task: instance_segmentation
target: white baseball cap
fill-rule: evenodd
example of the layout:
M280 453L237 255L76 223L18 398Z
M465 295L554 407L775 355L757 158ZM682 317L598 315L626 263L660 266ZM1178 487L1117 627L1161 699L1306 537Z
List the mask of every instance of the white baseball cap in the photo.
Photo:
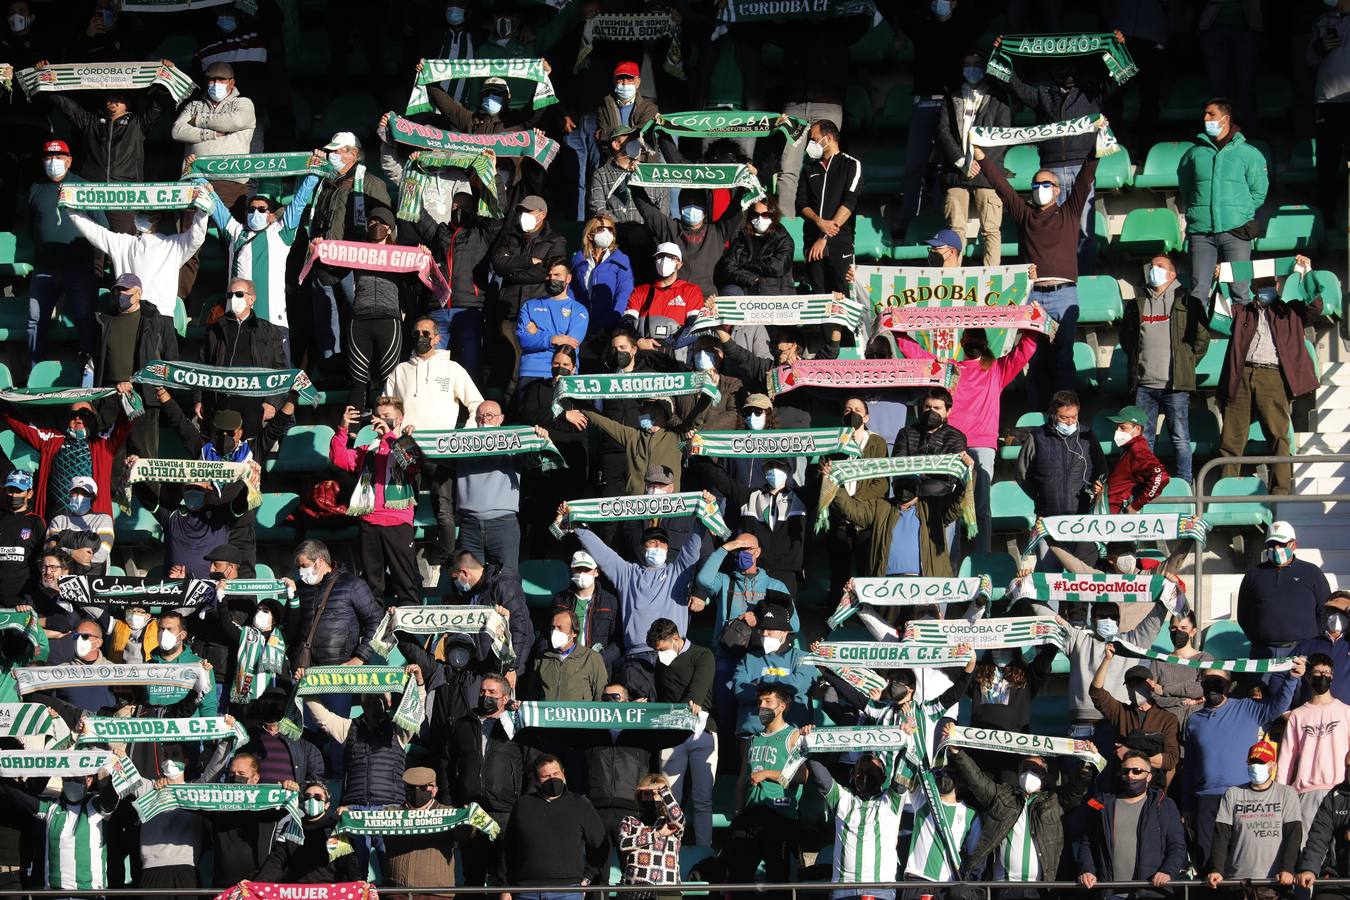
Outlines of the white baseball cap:
M332 151L342 149L348 147L360 148L360 141L354 133L349 131L341 131L334 134L331 140L322 148L326 151Z
M571 569L596 569L598 566L594 559L585 551L577 551L572 556L569 567Z
M682 251L678 244L671 242L664 242L657 245L654 255L654 257L667 256L673 257L682 261Z
M80 490L88 494L92 497L97 497L98 491L96 482L90 476L76 476L72 478L70 491Z
M1296 539L1294 528L1287 522L1282 520L1278 520L1271 523L1268 530L1266 538L1266 543L1279 543L1283 544L1292 542Z

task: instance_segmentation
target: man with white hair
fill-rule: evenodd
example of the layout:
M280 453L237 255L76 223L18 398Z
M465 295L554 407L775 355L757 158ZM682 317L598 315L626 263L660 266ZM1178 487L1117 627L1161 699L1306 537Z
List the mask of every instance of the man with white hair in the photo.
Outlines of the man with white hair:
M1239 588L1237 602L1237 621L1252 644L1252 657L1257 658L1282 658L1290 656L1298 642L1317 637L1324 627L1324 605L1331 592L1327 578L1317 565L1296 557L1297 543L1294 527L1285 521L1275 521L1269 526L1261 561L1245 573Z

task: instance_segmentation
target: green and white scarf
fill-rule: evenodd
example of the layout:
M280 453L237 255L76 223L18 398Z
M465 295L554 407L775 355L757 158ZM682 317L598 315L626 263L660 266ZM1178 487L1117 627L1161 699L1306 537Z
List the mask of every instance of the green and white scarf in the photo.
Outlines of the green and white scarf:
M451 168L472 170L478 177L484 195L479 202L479 212L489 218L498 218L500 213L497 186L497 170L494 158L480 153L425 153L409 159L403 168L403 176L400 185L397 219L416 222L420 219L425 191L432 171L443 168Z
M941 743L939 751L948 746L953 746L1032 756L1072 756L1087 762L1100 771L1105 767L1107 761L1095 750L1090 741L971 727L953 726L951 737Z
M257 509L261 504L260 476L249 463L213 460L161 459L139 458L128 471L127 486L144 482L159 484L186 484L211 483L218 486L239 482L247 486L248 509Z
M0 391L0 400L18 406L66 406L78 402L91 402L120 394L114 386L105 388L65 388L51 389L29 388L11 388ZM133 390L130 394L121 395L122 404L129 418L137 418L145 409L139 394Z
M396 631L419 636L440 636L448 633L470 635L486 634L491 638L493 651L500 662L511 663L516 660L507 621L491 606L434 605L422 606L390 607L371 638L370 645L376 653L387 657L397 644Z
M228 592L241 596L251 596L260 599L271 599L283 601L289 607L296 608L297 602L286 582L278 579L233 579L223 582L224 588L220 594Z
M30 610L22 612L18 611L0 611L0 631L16 631L22 633L33 649L33 653L29 660L41 662L46 660L49 649L49 642L36 613Z
M1035 572L1023 581L1029 590L1014 592L1020 597L1027 596L1038 601L1133 603L1147 603L1162 602L1171 606L1179 596L1175 583L1160 575L1089 573L1084 574Z
M862 665L877 669L963 666L968 662L971 652L969 647L933 646L887 642L819 642L802 663L837 668L843 664Z
M694 515L713 536L725 539L732 533L723 520L716 503L707 501L700 492L638 495L572 500L567 503L568 513L563 523L550 526L550 532L559 540L578 523L630 521L635 520L677 518Z
M810 123L802 118L774 112L731 110L704 110L662 114L643 128L644 134L654 128L676 137L727 138L767 137L775 133L781 133L790 141L796 142L807 132Z
M380 477L377 471L377 463L381 455L377 452L385 439L378 437L367 446L358 482L348 502L347 515L354 518L366 516L375 512L381 500L383 508L395 510L412 508L416 505L415 486L409 482L407 472L394 462L393 453L383 455L386 460L382 482L382 499L375 491L376 480Z
M562 399L589 401L600 399L636 399L665 398L698 394L706 395L713 404L719 402L722 396L716 384L705 372L640 373L635 372L604 375L584 375L564 376L557 379L553 396L552 411L555 417L563 414Z
M1031 555L1047 539L1063 542L1131 543L1183 539L1194 540L1204 545L1210 527L1201 517L1150 513L1145 511L1137 514L1101 514L1067 515L1038 518L1032 530L1029 541L1022 553L1023 557Z
M554 702L525 701L520 703L513 712L517 726L523 728L617 730L676 730L693 731L697 724L695 716L687 704L667 703Z
M288 814L287 820L280 830L278 838L303 845L304 837L297 791L289 790L278 784L235 785L231 784L171 784L145 793L132 803L143 824L163 813L182 809L221 812L259 812L283 808Z
M764 191L756 176L746 164L692 163L681 164L671 163L638 163L632 172L616 180L610 191L611 195L621 187L639 187L663 189L702 190L722 188L733 189L745 188L745 192L741 199L741 208L746 209L754 202L764 196Z
M950 646L969 645L972 649L981 650L1010 647L1021 648L1050 644L1062 650L1067 646L1070 635L1066 626L1062 625L1052 616L1025 616L1027 617L986 618L971 622L964 619L930 620L914 621L907 624L903 637L905 644L920 646Z
M1198 657L1186 658L1148 648L1141 648L1122 640L1117 639L1112 642L1130 656L1144 658L1193 669L1223 671L1236 674L1279 672L1287 672L1295 665L1295 658L1291 657L1278 659L1256 659L1250 658L1221 660L1203 659Z
M0 707L0 737L23 737L52 736L65 729L64 723L52 708L42 703L2 703Z
M597 14L585 20L574 68L574 73L589 67L594 40L638 43L670 39L663 67L672 77L683 80L685 76L680 41L680 24L669 12L645 14Z
M559 145L538 129L522 130L477 134L451 132L389 112L386 132L392 141L426 151L435 151L440 153L480 155L489 149L498 157L519 157L531 159L548 169L559 150Z
M1096 156L1100 158L1116 153L1122 148L1110 129L1098 129L1097 124L1102 117L1090 115L1063 121L1023 127L976 126L969 129L968 140L970 145L979 147L1020 145L1096 133Z
M851 580L851 590L846 591L828 622L831 628L839 627L856 613L862 604L882 607L921 606L978 601L981 597L987 601L991 597L992 585L988 575L965 578L927 577L856 577Z
M62 688L97 685L115 687L122 686L153 685L205 692L208 686L208 672L198 663L179 664L157 663L140 664L71 664L41 667L16 667L12 671L20 695Z
M1055 58L1081 56L1099 56L1113 80L1118 84L1123 84L1139 71L1123 41L1118 41L1113 33L1005 35L990 53L986 65L987 75L1007 83L1012 75L1012 57L1035 58Z
M182 103L197 88L191 78L179 68L163 66L159 61L144 62L90 63L74 63L47 65L41 69L31 68L19 70L15 77L29 99L36 93L88 90L136 90L158 85L164 88L173 98L176 105Z
M547 460L550 464L541 467L547 470L566 467L559 450L549 437L540 437L531 426L505 426L505 427L471 428L439 431L431 430L414 432L413 436L423 455L429 459L455 459L496 456L539 455L542 461Z
M692 432L689 440L682 444L689 456L702 456L714 458L775 458L803 456L814 459L821 456L839 454L849 457L860 457L862 449L853 439L853 430L846 427L836 428L798 429L755 431L748 430Z
M308 696L328 694L353 694L360 695L394 693L402 690L402 696L391 716L395 726L414 735L420 730L426 714L425 689L400 666L336 665L308 667L297 689L297 696Z
M62 184L59 190L57 204L58 208L81 210L130 210L149 211L187 209L193 208L209 212L212 207L211 193L195 182L117 183L82 182Z
M887 679L871 669L835 660L824 660L818 658L809 663L804 660L798 662L798 667L809 665L813 667L830 669L840 678L866 696L870 696L872 692L884 689L888 683Z
M773 397L800 388L840 388L881 389L901 387L945 387L952 390L958 378L958 371L950 362L939 360L894 359L808 360L781 365L769 372L766 386L769 396Z
M118 756L109 751L49 750L0 750L0 777L20 779L33 778L72 777L95 775L102 769L109 773L114 789L119 797L127 796L140 788L144 780L129 758Z
M257 11L257 0L122 0L119 5L122 12L136 12L149 13L186 11L226 5L231 5L248 15L255 15Z
M355 851L348 837L355 836L406 836L444 833L464 825L470 825L490 840L496 840L500 833L500 825L476 803L471 802L465 807L454 807L423 809L383 809L361 810L348 809L343 812L328 843L329 860L335 860Z
M240 636L235 655L236 665L230 696L231 702L246 703L257 698L274 683L275 677L283 672L286 666L286 643L279 629L274 628L265 635L258 629L249 624L240 628Z
M427 96L426 85L448 80L497 77L532 81L536 83L532 106L536 110L557 103L557 98L542 59L490 58L464 59L424 59L406 107L405 116L434 111Z
M893 479L899 477L941 475L952 477L964 482L969 478L970 470L959 454L851 459L833 462L828 476L822 479L816 525L816 530L821 531L827 526L829 506L840 488L850 483L875 478Z
M719 14L719 21L729 23L773 22L787 20L806 22L853 16L874 16L877 10L872 0L726 0Z
M270 178L301 177L311 175L318 175L328 179L336 178L339 172L325 162L319 163L311 152L272 152L266 153L229 154L199 156L195 158L184 178L204 177L209 179Z
M169 362L157 360L145 366L130 379L133 383L162 387L170 390L191 388L249 397L271 397L296 391L301 402L317 405L319 398L306 373L298 369L272 369L256 367L217 367L179 361Z
M795 745L789 748L786 762L780 770L779 783L785 786L790 783L809 753L882 753L889 754L902 753L910 750L914 742L914 735L911 730L903 726L861 725L863 726L815 727L809 732L800 736Z
M829 324L838 325L857 335L861 333L865 310L863 304L849 297L826 293L803 295L721 296L705 302L704 312L693 327L695 331L710 329L724 324L797 325Z
M167 743L229 740L235 748L247 742L248 734L242 723L235 721L232 726L223 716L208 717L144 718L113 716L86 716L83 720L85 729L76 736L76 746L100 743Z
M1232 302L1220 289L1220 285L1249 284L1255 279L1285 279L1280 289L1280 299L1285 302L1296 302L1313 303L1320 291L1320 281L1316 271L1299 269L1294 256L1257 260L1220 263L1209 300L1212 312L1209 326L1223 334L1231 334L1232 312Z

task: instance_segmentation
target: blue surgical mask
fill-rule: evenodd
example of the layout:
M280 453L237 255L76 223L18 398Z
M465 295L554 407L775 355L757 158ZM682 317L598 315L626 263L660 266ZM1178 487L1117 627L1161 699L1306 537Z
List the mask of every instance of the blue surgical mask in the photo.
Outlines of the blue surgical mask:
M464 8L460 6L449 6L446 10L445 16L447 24L454 26L462 25L465 20L466 12Z
M1206 135L1212 138L1218 138L1222 130L1222 123L1218 120L1205 120L1203 125Z
M1255 785L1261 785L1266 783L1271 778L1271 771L1270 764L1266 763L1248 763L1247 769L1250 782Z
M767 414L764 412L753 412L745 415L745 422L748 429L754 431L759 431L765 428Z
M500 97L493 95L489 95L482 98L482 107L483 111L490 115L495 115L499 113L503 105Z
M764 471L765 482L772 490L777 491L783 489L786 485L788 476L786 471L778 468L771 468Z
M1147 278L1149 286L1156 288L1161 286L1166 283L1171 273L1165 268L1160 266L1150 266Z
M943 21L952 15L952 5L950 0L934 0L931 4L931 9L935 17Z
M229 91L229 86L221 82L212 82L207 85L207 96L213 102L219 102L226 98Z
M667 557L667 549L662 547L651 547L645 548L644 555L645 564L651 567L659 567L665 565Z
M716 362L716 358L710 351L700 350L695 353L693 363L693 368L698 371L707 371L715 368Z
M742 549L738 551L736 558L736 569L741 572L746 572L755 565L755 560L752 552L747 549Z
M82 441L87 439L87 431L84 429L67 429L66 435L69 439Z
M686 206L681 209L681 219L684 224L692 227L696 227L704 222L704 210L696 206Z
M237 18L232 15L221 15L217 17L217 24L221 31L227 33L231 33L235 31L237 27Z
M636 94L637 86L631 82L615 85L614 92L617 98L625 104L633 100Z
M1097 635L1105 640L1110 640L1119 634L1119 623L1115 619L1107 618L1102 618L1097 620L1095 628Z
M1264 287L1256 292L1256 298L1259 303L1268 305L1278 299L1278 292L1276 288L1272 287Z
M654 421L651 415L647 414L639 415L638 422L638 426L642 431L649 432L654 428Z
M1056 421L1054 426L1057 433L1062 436L1067 437L1072 436L1078 432L1078 425Z
M151 231L153 224L151 218L147 215L138 213L134 217L134 226L138 233L147 233Z
M471 590L472 586L468 581L460 579L454 579L453 583L456 590L461 593L466 593Z
M964 80L967 84L974 85L983 79L985 74L985 68L977 66L975 67L963 67L962 71Z
M109 29L113 27L116 21L117 13L115 9L109 8L105 8L101 10L104 27Z
M260 231L265 229L268 225L268 213L260 211L249 211L247 218L247 226L252 231Z

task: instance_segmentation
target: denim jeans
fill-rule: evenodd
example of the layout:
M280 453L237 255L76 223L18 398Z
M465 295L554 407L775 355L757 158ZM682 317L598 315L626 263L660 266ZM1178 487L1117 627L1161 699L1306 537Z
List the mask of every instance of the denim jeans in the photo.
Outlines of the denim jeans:
M430 311L427 316L436 322L439 335L438 349L449 349L453 359L463 367L476 385L481 379L481 355L484 312L481 308L441 308Z
M316 277L311 283L311 295L314 332L310 339L311 353L311 366L316 359L328 359L342 352L343 319L349 317L354 297L354 274L349 271L341 280L331 285L321 284Z
M1189 431L1189 392L1139 386L1136 390L1135 404L1143 410L1147 419L1144 428L1144 435L1150 447L1154 446L1157 430L1157 418L1160 407L1164 410L1167 428L1176 451L1176 476L1189 484L1193 481L1192 472L1192 456Z
M479 519L470 514L460 513L457 547L471 551L482 563L497 563L514 571L518 570L519 560L520 528L518 517L514 514L484 519Z
M1096 255L1096 248L1092 225L1094 211L1093 206L1095 187L1090 188L1082 211L1077 256L1080 275L1095 275ZM1069 197L1082 165L1050 167L1045 170L1057 176L1060 186L1057 204L1062 205Z
M969 453L976 460L975 479L975 509L978 532L974 540L973 553L989 553L991 549L992 525L990 502L990 490L994 469L996 453L995 448L969 447Z
M1075 340L1079 315L1079 306L1076 285L1068 285L1053 291L1031 290L1027 302L1039 302L1049 315L1058 322L1058 329L1053 341L1047 342L1043 339L1031 361L1028 376L1029 409L1042 410L1047 409L1051 394L1061 390L1076 390L1076 371L1073 361L1073 345Z
M94 316L95 290L94 274L90 264L87 262L49 270L38 269L33 272L29 290L28 347L30 354L30 364L45 360L47 352L47 338L51 317L59 298L65 297L64 310L76 327L81 355L91 357L95 351L98 331Z
M590 174L601 165L601 155L594 137L598 124L596 114L583 114L577 120L577 127L564 137L564 143L575 157L575 164L578 169L578 182L576 188L576 221L586 220L586 208L587 188Z
M901 194L898 226L905 229L918 213L922 198L922 186L937 134L942 105L940 101L921 100L915 104L909 129L905 165L901 181Z
M1215 266L1222 261L1249 261L1251 257L1251 242L1226 232L1213 234L1188 233L1192 287L1191 293L1204 303L1208 304L1212 287ZM1236 302L1248 300L1250 296L1249 283L1239 280L1230 285L1231 299Z
M686 833L686 845L712 847L712 803L714 779L717 767L718 735L705 731L695 739L692 735L679 745L662 751L662 771L670 781L671 790L678 800L681 795L683 779L687 774L690 784L691 831Z

